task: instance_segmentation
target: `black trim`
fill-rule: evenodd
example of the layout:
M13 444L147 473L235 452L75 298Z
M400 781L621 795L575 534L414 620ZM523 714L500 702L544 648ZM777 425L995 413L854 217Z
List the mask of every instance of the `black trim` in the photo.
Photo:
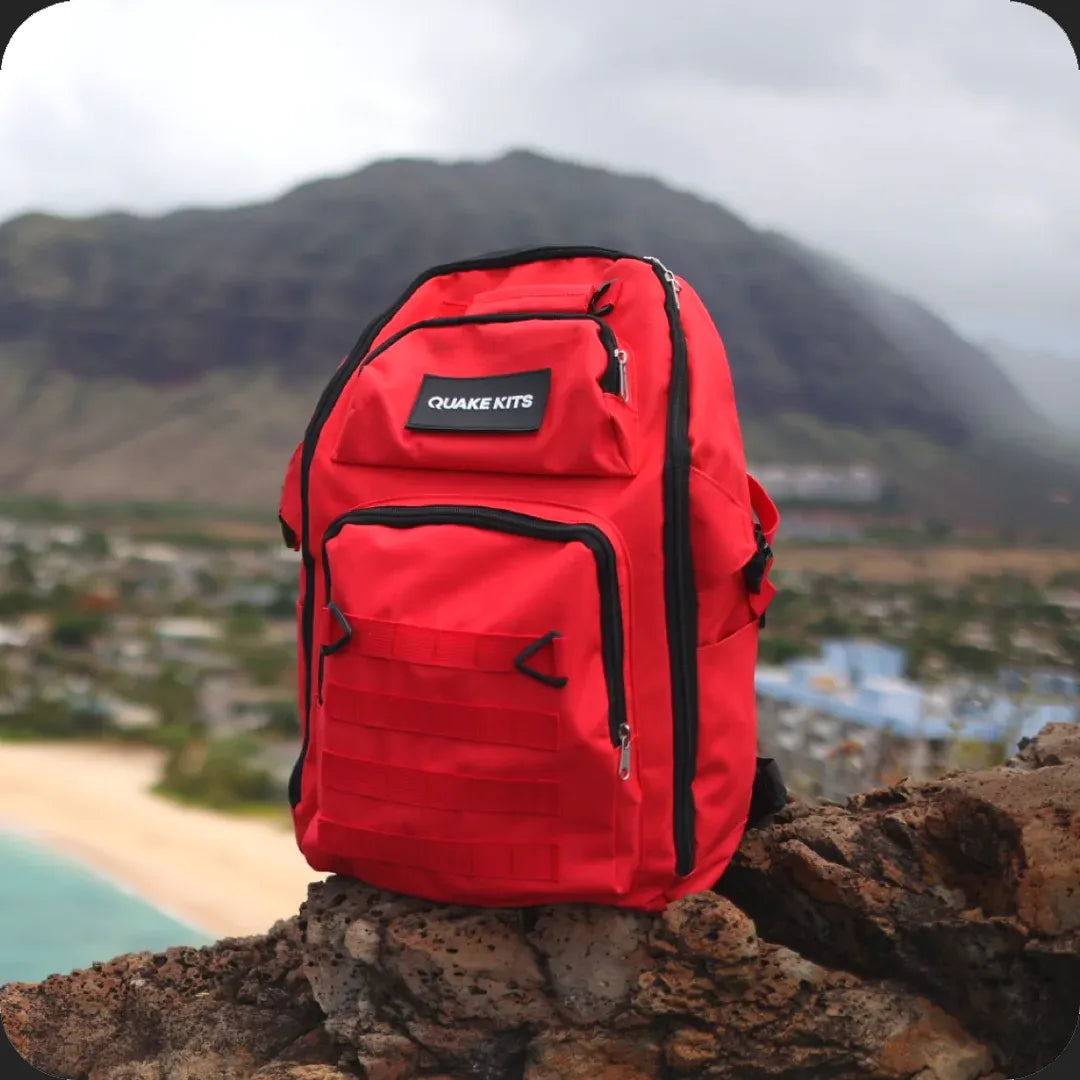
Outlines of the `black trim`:
M619 729L627 720L624 674L624 635L616 553L610 540L600 528L589 523L565 523L498 508L461 505L432 505L428 506L385 506L348 511L329 525L322 539L322 558L327 597L331 596L332 582L327 544L346 526L372 524L402 529L428 525L464 525L531 538L563 542L580 542L592 552L596 563L600 603L602 658L609 699L609 732L613 747L619 745ZM306 729L297 767L302 771L308 744ZM536 646L547 642L543 637Z
M596 324L599 336L608 355L608 365L600 381L601 388L607 393L618 393L619 386L618 342L610 326L598 314L566 312L530 312L526 311L440 317L423 320L406 326L394 334L366 357L359 366L365 368L404 337L418 330L434 329L470 325L494 324L530 321L560 321L587 320Z
M658 261L649 260L662 283L670 329L672 357L664 475L664 539L666 619L671 680L674 735L674 838L677 874L684 877L692 872L696 861L695 840L696 810L692 787L695 775L698 740L698 703L697 662L698 610L690 532L690 495L689 390L688 355L674 279Z
M562 635L556 631L550 631L524 649L514 660L515 667L521 672L549 686L560 689L566 686L568 682L568 678L564 676L552 676L531 667L526 662L541 649Z
M299 539L296 533L279 512L278 519L283 540L286 546L294 550L298 549L299 543Z

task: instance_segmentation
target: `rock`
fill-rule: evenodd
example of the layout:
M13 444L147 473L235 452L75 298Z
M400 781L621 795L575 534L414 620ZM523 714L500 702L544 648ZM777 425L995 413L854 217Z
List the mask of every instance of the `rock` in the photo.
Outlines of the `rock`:
M389 1032L361 1034L356 1040L357 1061L367 1080L410 1080L417 1075L417 1067L420 1051L416 1043L406 1035Z
M729 901L713 893L704 893L685 898L667 908L660 922L659 936L673 943L682 954L702 959L706 962L713 977L728 974L738 977L740 973L751 969L759 954L759 944L753 921Z
M543 1034L531 1043L523 1080L651 1080L660 1075L660 1054L658 1046L647 1038L623 1039L602 1034L588 1034L573 1029Z
M882 1066L898 1076L914 1076L922 1080L978 1080L989 1073L993 1064L989 1051L964 1032L954 1019L928 1003L920 1002L922 1015L883 1045L880 1056Z
M1008 767L1021 769L1042 768L1080 759L1080 725L1068 723L1047 724L1035 739L1026 738L1022 740L1016 756L1008 763Z
M313 885L298 918L280 922L264 937L225 940L211 947L123 957L68 976L0 988L0 1014L15 1046L39 1068L60 1077L112 1080L646 1080L650 1077L775 1080L826 1075L834 1080L996 1080L1033 1073L1057 1057L1073 1031L1080 992L1080 737L1051 727L1005 768L868 792L841 806L788 805L765 827L749 834L718 890L683 899L657 915L578 905L519 910L472 909L397 896L337 877Z
M177 948L158 954L145 953L122 957L67 976L53 976L34 986L11 984L0 989L0 1017L10 1040L25 1058L39 1070L64 1078L90 1075L96 1080L200 1080L211 1075L222 1080L246 1080L262 1067L291 1050L304 1035L319 1028L322 1017L303 974L300 936L296 918L277 924L266 936L224 940L205 949Z
M543 957L560 1014L574 1024L592 1024L611 1019L625 1008L636 985L639 970L650 964L646 940L652 920L636 913L601 907L570 906L545 909L528 938Z
M748 835L717 889L754 918L759 934L820 963L840 967L865 977L896 980L937 1003L995 1051L1012 1075L1027 1075L1052 1061L1069 1041L1080 1002L1080 814L1080 739L1074 725L1052 725L1008 766L980 773L955 774L928 785L900 785L855 796L846 807L790 805L766 828Z
M260 1069L251 1075L251 1080L356 1080L355 1074L343 1072L338 1068L326 1065L299 1065L284 1063L274 1063Z
M512 1026L550 1021L554 1015L537 957L522 932L496 913L486 912L457 917L435 910L424 913L416 912L391 921L385 928L384 969L387 977L400 983L407 995L444 1023L481 1020Z
M381 943L381 939L377 925L364 919L359 919L347 926L344 938L345 950L351 958L369 965L375 964L378 960Z
M679 1074L699 1074L702 1069L716 1062L720 1055L718 1034L691 1027L676 1029L669 1037L665 1046L665 1060L670 1070Z

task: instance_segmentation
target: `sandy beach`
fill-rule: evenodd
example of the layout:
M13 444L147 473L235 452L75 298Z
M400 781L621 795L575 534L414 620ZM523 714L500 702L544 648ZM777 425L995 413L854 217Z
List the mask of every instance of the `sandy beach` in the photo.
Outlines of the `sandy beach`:
M0 744L0 829L20 833L84 862L196 929L215 937L261 933L278 919L295 913L306 895L307 884L322 877L306 865L288 828L269 822L234 817L179 805L150 792L160 773L161 752L152 749L84 744Z

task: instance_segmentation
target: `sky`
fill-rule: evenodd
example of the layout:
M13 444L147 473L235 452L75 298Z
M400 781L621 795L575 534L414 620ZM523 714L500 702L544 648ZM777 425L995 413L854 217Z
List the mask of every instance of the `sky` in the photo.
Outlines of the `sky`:
M587 4L577 0L303 0L70 0L34 15L13 36L0 69L0 220L31 209L79 215L117 208L152 214L188 205L227 205L271 198L304 180L352 171L382 157L407 155L447 160L488 158L518 147L655 177L718 202L758 227L778 229L835 255L934 308L967 336L1080 355L1080 70L1064 32L1042 12L1011 0L640 0Z

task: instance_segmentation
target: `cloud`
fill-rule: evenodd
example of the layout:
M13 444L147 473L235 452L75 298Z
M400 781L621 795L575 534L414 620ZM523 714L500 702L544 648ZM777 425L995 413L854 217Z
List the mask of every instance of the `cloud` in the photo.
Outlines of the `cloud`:
M1021 4L980 0L817 0L758 0L694 5L625 0L617 6L557 0L415 0L395 6L344 0L190 0L183 5L81 0L42 11L16 33L0 73L0 217L33 207L80 213L121 206L150 212L193 203L230 203L266 198L316 175L350 170L378 157L408 154L460 159L522 146L655 176L723 203L755 224L780 229L829 250L935 307L972 334L1012 337L1037 345L1080 348L1080 318L1072 283L1080 279L1080 208L1072 192L1080 169L1080 77L1064 33L1043 14Z

